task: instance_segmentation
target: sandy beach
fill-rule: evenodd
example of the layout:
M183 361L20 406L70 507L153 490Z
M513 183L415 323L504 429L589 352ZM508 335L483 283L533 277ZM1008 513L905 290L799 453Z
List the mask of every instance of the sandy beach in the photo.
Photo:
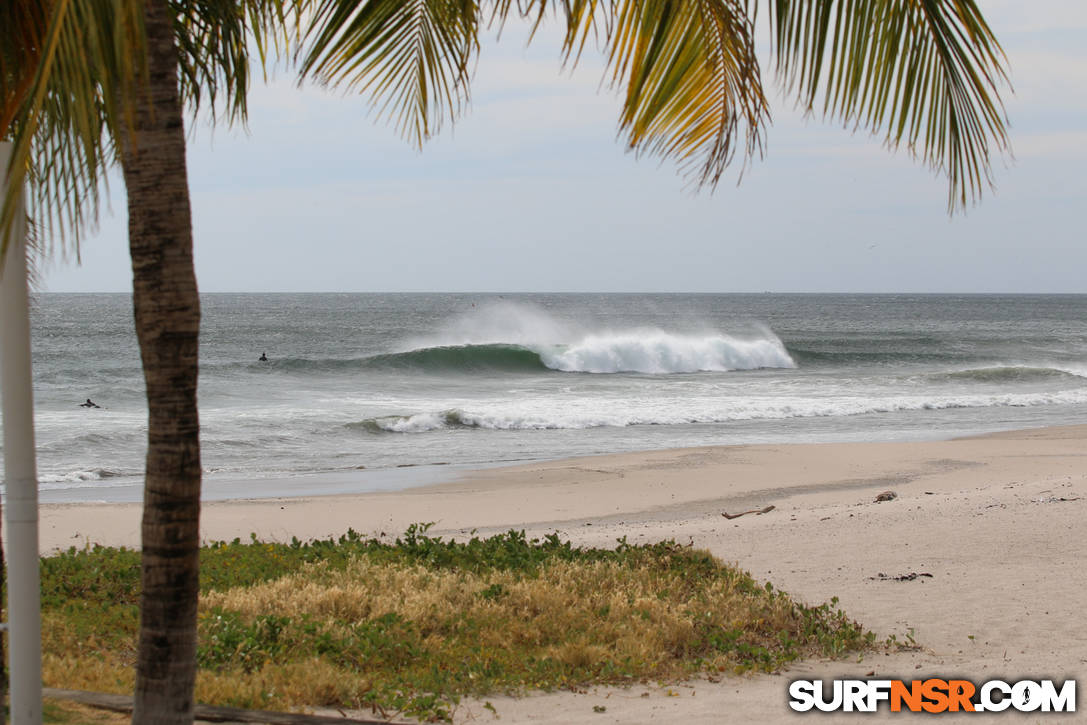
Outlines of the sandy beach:
M914 637L919 649L846 661L802 663L781 674L696 681L673 687L650 686L490 699L503 722L575 723L710 722L775 722L813 717L823 723L852 720L859 716L798 715L787 708L787 682L798 677L961 677L972 680L1075 679L1087 672L1087 636L1082 625L1087 593L1082 567L1087 554L1087 425L1018 431L937 442L761 445L682 449L565 460L474 472L453 482L392 493L206 503L201 534L208 540L257 537L276 540L336 536L351 528L368 535L397 535L413 522L434 522L433 534L459 536L517 528L536 535L556 531L578 544L609 545L623 535L633 543L671 538L706 549L812 604L838 596L842 608L880 636ZM89 543L138 545L139 505L64 504L41 507L42 553ZM940 721L1081 721L1083 706L1076 715L951 715ZM491 722L495 716L480 703L467 702L457 710L457 722ZM769 506L773 511L730 519L721 516ZM898 498L876 503L877 494L892 490ZM882 712L875 720L912 717ZM893 578L915 573L928 575L901 582Z

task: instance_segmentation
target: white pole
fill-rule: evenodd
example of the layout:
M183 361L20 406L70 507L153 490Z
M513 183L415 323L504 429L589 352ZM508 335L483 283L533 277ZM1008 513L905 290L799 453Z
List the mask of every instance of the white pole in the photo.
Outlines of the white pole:
M8 628L10 687L10 713L12 725L39 725L42 721L41 637L37 475L36 470L27 281L25 212L20 193L0 283L0 385L2 398L4 470L7 497L3 504L7 537ZM5 177L12 148L10 143L0 142L0 177Z

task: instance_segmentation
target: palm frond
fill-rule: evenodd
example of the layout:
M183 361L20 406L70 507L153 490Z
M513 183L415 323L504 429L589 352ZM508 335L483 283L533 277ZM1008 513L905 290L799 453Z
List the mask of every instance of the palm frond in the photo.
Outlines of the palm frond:
M444 119L454 120L467 102L471 59L478 49L479 8L474 0L313 0L307 11L311 19L303 36L299 54L303 77L310 76L324 84L372 94L377 112L393 121L400 132L418 145L438 131Z
M984 188L991 185L991 152L1008 150L1006 119L998 91L1007 81L1005 56L974 0L772 0L770 16L776 45L776 64L789 89L805 108L885 136L886 144L893 149L903 145L937 172L946 174L949 180L949 208L953 211L980 197ZM821 95L821 109L815 108Z
M550 4L545 0L499 0L491 18L503 22L514 10L534 23L533 33L552 9L558 11L566 22L564 49L566 63L575 66L589 42L603 47L607 55L611 84L624 94L619 129L631 150L676 160L697 184L715 185L740 147L745 160L762 151L762 133L769 114L755 52L752 23L742 0L562 0Z
M247 96L250 83L250 65L255 58L264 69L269 59L269 49L285 52L289 45L292 24L297 28L299 3L272 0L169 0L175 19L175 34L179 55L179 68L182 100L194 116L206 105L213 122L217 119L221 106L228 122L245 121L247 116Z
M100 185L104 182L106 170L115 157L108 124L121 121L126 112L121 103L127 93L121 86L137 76L143 38L141 4L138 0L59 0L43 3L32 0L13 0L25 17L21 25L0 28L0 54L22 58L34 64L21 66L14 75L16 92L3 96L5 125L0 134L13 142L13 152L8 171L10 184L0 215L0 232L5 250L12 223L15 192L27 181L29 214L37 223L41 239L77 242L83 229L97 220Z
M11 0L0 4L0 136L12 140L11 185L0 212L0 227L5 243L11 226L15 191L27 181L29 213L37 224L39 239L71 244L77 255L80 235L97 221L100 194L107 169L116 162L116 142L123 126L130 126L132 101L141 90L145 72L142 0ZM248 44L254 44L263 63L269 45L285 50L300 0L171 0L178 48L182 97L194 114L206 104L214 120L221 105L228 120L245 119L251 55Z
M737 150L742 135L745 160L762 150L762 131L769 113L761 82L751 25L742 3L737 0L629 0L621 4L617 15L611 20L609 57L614 84L626 88L620 127L632 149L678 160L700 184L715 185Z

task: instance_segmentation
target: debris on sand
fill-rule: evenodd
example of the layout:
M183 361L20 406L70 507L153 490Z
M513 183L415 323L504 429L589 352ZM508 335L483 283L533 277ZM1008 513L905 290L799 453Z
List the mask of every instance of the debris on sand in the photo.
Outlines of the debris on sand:
M1051 497L1041 497L1033 500L1034 503L1048 503L1069 502L1081 500L1079 496L1074 498L1050 496Z
M932 573L923 572L921 573L913 572L906 574L894 576L890 576L881 572L874 577L869 577L869 580L878 581L901 581L899 582L912 581L921 578L933 578Z
M879 502L892 501L897 498L897 494L893 491L888 490L880 493L875 497L875 502Z
M769 512L775 509L775 505L769 505L762 509L754 509L734 514L730 514L726 512L722 512L722 516L730 520L749 514L761 515Z

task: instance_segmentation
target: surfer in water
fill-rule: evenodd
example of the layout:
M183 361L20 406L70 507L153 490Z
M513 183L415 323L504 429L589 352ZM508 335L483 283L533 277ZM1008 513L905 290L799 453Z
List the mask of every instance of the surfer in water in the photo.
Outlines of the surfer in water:
M80 407L91 408L100 408L100 406L96 404L88 398L84 403L80 404Z
M267 356L263 351L261 355L258 360L258 361L267 362L268 360Z

